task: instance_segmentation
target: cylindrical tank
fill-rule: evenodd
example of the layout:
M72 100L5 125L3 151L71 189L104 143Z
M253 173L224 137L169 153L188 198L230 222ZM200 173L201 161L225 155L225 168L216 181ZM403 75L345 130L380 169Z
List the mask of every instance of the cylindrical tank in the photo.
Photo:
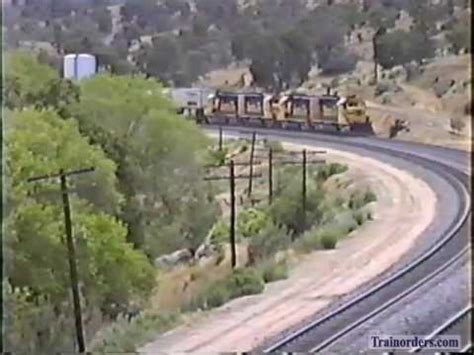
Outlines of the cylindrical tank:
M76 79L79 80L89 77L97 73L97 64L96 57L92 55L88 54L79 54L77 58L77 64Z
M64 57L64 67L63 71L64 75L64 78L78 80L89 77L97 73L97 61L95 56L88 54L69 54Z
M64 55L63 66L63 72L64 78L69 79L75 79L76 77L76 59L77 55L75 54L69 54L65 56Z

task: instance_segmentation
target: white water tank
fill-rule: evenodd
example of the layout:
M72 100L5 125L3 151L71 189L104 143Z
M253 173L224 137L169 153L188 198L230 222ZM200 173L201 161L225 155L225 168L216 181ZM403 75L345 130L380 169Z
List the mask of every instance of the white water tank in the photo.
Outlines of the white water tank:
M69 54L65 56L64 55L63 66L63 70L64 78L69 79L75 79L76 77L76 59L77 55L75 54Z
M79 55L77 59L77 68L76 77L78 80L92 76L96 74L97 70L97 64L96 57L92 55L88 54L79 54Z
M64 57L64 78L71 79L79 80L95 75L97 72L97 61L95 56L88 54L69 54Z

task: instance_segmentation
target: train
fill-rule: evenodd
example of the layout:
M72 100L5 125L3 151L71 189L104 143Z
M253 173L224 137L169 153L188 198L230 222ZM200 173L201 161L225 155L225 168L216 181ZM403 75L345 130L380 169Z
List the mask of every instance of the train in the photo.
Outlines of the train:
M367 112L366 102L355 95L350 95L342 97L328 91L325 95L310 95L299 93L285 93L271 94L259 92L234 92L194 88L186 89L171 89L169 93L178 108L178 112L197 120L198 123L205 124L255 126L289 129L308 130L345 131L358 132L366 134L373 134L372 124Z

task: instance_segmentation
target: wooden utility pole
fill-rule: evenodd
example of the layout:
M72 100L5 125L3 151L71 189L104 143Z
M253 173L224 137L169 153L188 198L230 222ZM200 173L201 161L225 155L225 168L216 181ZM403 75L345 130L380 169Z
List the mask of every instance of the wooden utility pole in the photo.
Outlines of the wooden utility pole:
M302 160L279 160L275 161L276 164L281 165L301 165L302 169L302 182L301 180L302 188L301 192L302 194L302 202L301 200L302 213L301 222L303 227L305 226L306 222L307 198L307 164L323 164L326 162L324 159L320 159L312 160L308 161L307 155L313 155L326 153L326 151L312 151L308 152L304 149L302 152ZM288 155L296 156L294 153L301 154L301 152L293 152ZM277 181L278 184L278 178Z
M229 168L230 170L230 200L231 204L230 215L230 233L231 255L231 267L235 269L236 263L236 257L235 234L235 182L234 161L231 159Z
M235 180L240 179L249 179L250 175L235 175L235 165L247 165L250 163L236 163L231 159L229 166L229 176L211 176L203 178L207 181L220 180L229 180L230 184L230 223L229 238L231 249L231 264L232 268L235 268L237 264L237 258L235 240L236 209L235 188ZM262 174L252 176L253 178L257 178L262 177ZM218 166L211 166L214 167L220 167Z
M70 275L71 289L73 298L74 314L76 332L78 351L82 353L86 352L85 340L80 299L79 280L77 269L77 264L75 246L73 237L71 211L69 197L67 180L67 176L88 173L94 171L94 167L67 172L61 169L59 173L35 177L28 179L28 182L31 182L60 177L61 192L62 197L67 250Z
M270 205L272 204L273 192L273 153L272 148L270 148L268 154L268 187L269 191L268 192L268 204Z
M253 164L255 148L256 134L255 130L252 134L252 139L250 155L249 181L248 192L248 197L251 197L252 192L253 178Z
M74 242L72 232L71 212L70 207L69 197L67 189L67 180L63 170L61 170L60 173L61 188L63 204L64 218L66 233L66 237L71 284L73 298L75 322L77 338L78 349L80 353L85 352L85 343L82 319L82 313L80 299L79 284L76 261L76 255Z
M223 133L222 126L219 126L219 151L222 151L223 147Z
M307 158L306 151L304 148L303 152L302 165L302 224L303 228L305 228L306 220L306 197L307 193L306 178L307 172L306 174L307 164Z

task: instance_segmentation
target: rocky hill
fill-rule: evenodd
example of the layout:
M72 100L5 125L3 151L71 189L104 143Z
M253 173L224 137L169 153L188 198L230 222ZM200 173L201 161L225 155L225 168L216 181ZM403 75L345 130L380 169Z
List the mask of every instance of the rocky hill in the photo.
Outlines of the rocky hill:
M89 52L97 55L102 66L115 73L143 72L175 86L200 85L241 89L248 86L271 90L302 89L311 92L322 91L329 85L340 92L354 91L375 104L447 113L443 123L452 134L466 131L468 124L466 117L470 112L470 75L469 70L471 2L466 0L159 0L122 0L110 1L88 0L45 0L40 3L24 0L5 6L4 26L7 48L24 47L38 51L42 60L60 68L60 55L65 52ZM376 33L378 73L379 84L374 85L374 37Z

